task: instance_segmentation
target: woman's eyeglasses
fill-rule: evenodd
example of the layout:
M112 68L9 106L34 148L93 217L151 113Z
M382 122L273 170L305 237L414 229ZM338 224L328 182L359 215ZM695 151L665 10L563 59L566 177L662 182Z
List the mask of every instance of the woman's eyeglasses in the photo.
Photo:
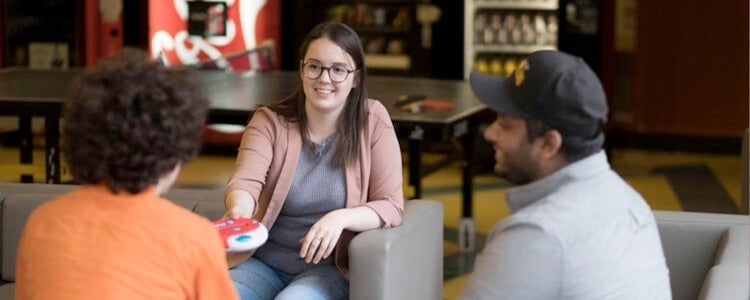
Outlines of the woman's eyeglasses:
M328 71L328 75L332 82L336 83L340 83L348 79L349 74L354 72L356 70L349 70L346 65L342 64L335 64L329 67L325 67L318 61L311 60L301 64L302 72L305 77L311 80L316 80L322 75L323 71Z

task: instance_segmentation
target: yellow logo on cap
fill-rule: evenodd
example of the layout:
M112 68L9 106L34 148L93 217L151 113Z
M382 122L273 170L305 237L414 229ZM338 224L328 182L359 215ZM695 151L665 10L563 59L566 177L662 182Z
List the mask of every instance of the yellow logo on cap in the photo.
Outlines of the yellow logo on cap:
M517 67L515 71L515 84L516 86L520 86L523 82L525 78L525 73L528 69L528 67L527 60L524 59Z

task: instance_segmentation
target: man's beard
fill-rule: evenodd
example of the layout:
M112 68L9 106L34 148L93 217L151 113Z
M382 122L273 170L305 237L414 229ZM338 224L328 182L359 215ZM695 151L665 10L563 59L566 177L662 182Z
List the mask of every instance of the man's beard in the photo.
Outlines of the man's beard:
M513 185L523 185L527 184L536 180L536 177L533 175L532 168L528 167L524 167L511 165L506 165L506 170L503 171L495 169L494 173L499 177L505 180Z

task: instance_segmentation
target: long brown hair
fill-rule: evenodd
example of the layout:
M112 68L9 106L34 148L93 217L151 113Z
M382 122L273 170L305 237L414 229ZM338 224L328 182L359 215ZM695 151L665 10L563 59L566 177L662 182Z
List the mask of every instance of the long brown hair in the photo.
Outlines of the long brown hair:
M332 164L338 166L355 162L359 157L359 146L362 131L367 127L368 115L366 104L367 99L366 84L366 74L364 66L364 52L359 37L353 29L343 23L335 22L326 22L318 25L310 31L301 45L299 56L303 59L311 42L321 38L328 38L349 54L355 63L354 82L354 87L350 92L340 118L337 130L339 137L336 141L335 152L333 157ZM289 97L279 102L267 106L272 110L288 119L298 123L305 145L312 145L308 131L308 122L305 110L305 103L306 99L300 82L294 93Z

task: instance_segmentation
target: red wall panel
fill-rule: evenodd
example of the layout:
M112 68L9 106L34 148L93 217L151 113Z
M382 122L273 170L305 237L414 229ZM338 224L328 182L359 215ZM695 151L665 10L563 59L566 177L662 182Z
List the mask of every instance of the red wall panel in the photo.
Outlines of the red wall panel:
M717 3L670 0L638 2L633 104L636 126L639 131L647 133L689 135L715 137L741 137L748 125L749 98L748 41L748 0L734 0Z
M119 54L123 46L122 8L122 4L121 0L85 0L84 16L85 20L84 57L84 62L86 66L91 66L98 60L105 57L113 57Z
M195 35L189 35L187 30L188 10L187 1L149 1L149 46L152 56L156 57L162 53L167 63L176 65L193 63L205 60L218 58L233 53L253 48L262 43L270 41L276 45L275 56L279 58L279 0L268 0L264 1L252 0L231 0L226 2L228 19L226 25L226 35L207 37ZM252 62L248 60L242 61L234 60L230 62L234 68L248 68ZM278 67L278 62L274 68Z

